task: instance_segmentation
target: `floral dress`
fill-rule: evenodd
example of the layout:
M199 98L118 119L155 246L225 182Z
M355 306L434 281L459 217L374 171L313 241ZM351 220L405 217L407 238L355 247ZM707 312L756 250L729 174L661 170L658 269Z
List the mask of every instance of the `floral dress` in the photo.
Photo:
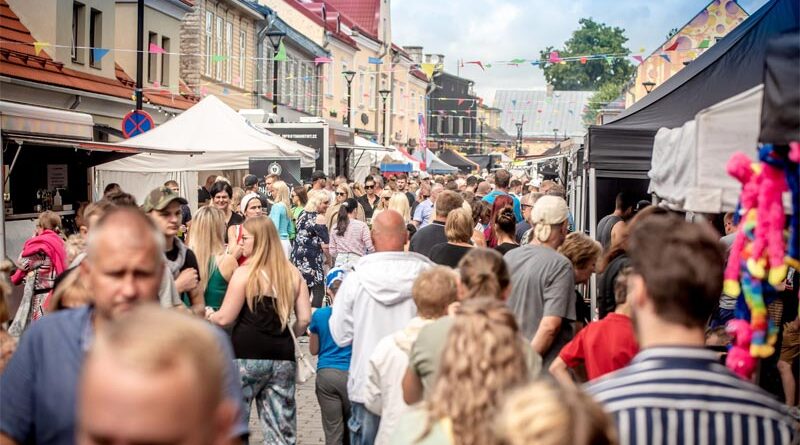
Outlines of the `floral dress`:
M290 257L291 262L297 267L303 276L309 288L324 283L324 272L323 268L324 260L324 256L322 245L329 242L328 230L325 224L316 224L317 212L309 212L303 211L297 219L296 236Z

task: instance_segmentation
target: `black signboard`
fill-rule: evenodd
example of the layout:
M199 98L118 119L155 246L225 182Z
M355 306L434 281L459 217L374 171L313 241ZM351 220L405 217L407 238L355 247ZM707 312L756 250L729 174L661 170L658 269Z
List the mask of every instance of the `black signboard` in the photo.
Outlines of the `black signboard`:
M290 189L295 186L302 184L301 178L300 157L249 157L249 173L255 175L259 178L263 178L269 174L276 174L288 185Z
M315 151L315 165L314 170L325 171L324 152L326 139L325 136L325 127L321 125L317 127L293 127L277 125L266 127L271 131L285 138L314 149ZM310 173L306 176L310 177Z

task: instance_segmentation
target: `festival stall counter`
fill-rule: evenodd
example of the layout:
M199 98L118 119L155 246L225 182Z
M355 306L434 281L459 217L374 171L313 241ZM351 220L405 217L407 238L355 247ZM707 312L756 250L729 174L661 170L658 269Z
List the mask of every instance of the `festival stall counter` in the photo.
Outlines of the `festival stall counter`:
M194 192L198 187L200 178L212 173L248 170L250 158L259 157L300 157L301 167L315 167L315 154L313 149L281 137L267 130L257 128L249 123L246 119L214 96L209 96L178 116L148 132L127 140L125 144L133 147L146 146L155 147L170 152L162 153L145 153L95 166L97 191L109 183L117 183L140 201L152 189L162 185L169 180L176 180L187 193L186 197L192 208L197 208L197 196Z

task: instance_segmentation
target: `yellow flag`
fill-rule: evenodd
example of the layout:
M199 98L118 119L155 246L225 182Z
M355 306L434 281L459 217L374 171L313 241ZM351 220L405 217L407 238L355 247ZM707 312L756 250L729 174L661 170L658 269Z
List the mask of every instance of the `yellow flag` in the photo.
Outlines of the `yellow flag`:
M435 69L435 64L429 63L425 63L421 64L421 70L426 74L428 78L432 78L433 73Z
M50 44L51 43L35 41L37 42L34 42L34 47L35 53L37 56L41 52L43 48L51 46Z

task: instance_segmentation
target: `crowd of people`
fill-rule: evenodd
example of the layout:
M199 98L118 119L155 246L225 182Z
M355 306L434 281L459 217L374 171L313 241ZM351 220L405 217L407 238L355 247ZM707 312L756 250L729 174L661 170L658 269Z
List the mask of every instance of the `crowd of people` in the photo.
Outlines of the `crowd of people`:
M550 180L535 184L501 169L486 175L371 175L360 183L314 171L308 184L291 187L274 174L263 178L247 174L239 184L211 175L198 191L199 208L191 210L176 181L169 181L138 200L112 183L101 200L79 208L76 233L65 237L58 214L43 212L17 263L1 265L0 306L0 444L247 443L253 404L264 444L298 443L296 387L312 375L326 444L522 445L685 444L788 444L798 441L796 368L798 357L797 274L789 274L775 317L782 330L774 367L779 389L740 379L721 363L729 338L724 326L733 316L732 298L721 293L726 243L708 222L691 222L668 210L619 194L614 212L599 222L596 239L576 231L562 185ZM25 288L15 316L7 312L13 283ZM593 312L584 291L593 274L597 275L597 309ZM721 227L726 235L737 230L728 216ZM306 345L317 362L314 371L305 355ZM761 379L769 372L765 359Z

